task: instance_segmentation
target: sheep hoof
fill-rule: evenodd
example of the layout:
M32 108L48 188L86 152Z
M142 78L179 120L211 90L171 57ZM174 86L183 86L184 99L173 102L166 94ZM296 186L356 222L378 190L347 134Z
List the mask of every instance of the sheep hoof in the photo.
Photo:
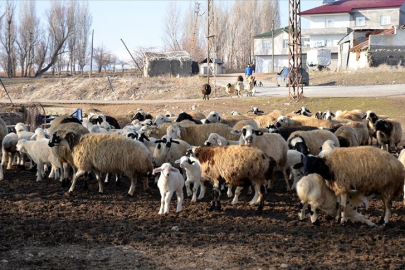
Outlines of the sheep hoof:
M134 196L128 193L124 196L126 197L131 198Z
M70 192L68 191L64 193L64 197L69 198L73 195L73 192Z
M316 226L320 226L320 224L319 220L317 220L314 222L311 223Z
M378 221L378 225L385 225L384 220L384 218L382 218Z

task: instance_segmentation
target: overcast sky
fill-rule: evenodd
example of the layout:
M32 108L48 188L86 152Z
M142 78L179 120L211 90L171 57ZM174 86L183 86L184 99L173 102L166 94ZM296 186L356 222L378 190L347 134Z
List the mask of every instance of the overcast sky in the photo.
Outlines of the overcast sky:
M101 1L89 0L90 10L93 17L94 41L94 48L103 45L109 50L115 53L121 58L129 58L128 54L121 40L122 38L130 50L134 50L138 47L162 47L162 32L164 19L166 15L166 9L170 1L156 0L142 1L138 0L116 1ZM288 12L289 0L280 0L281 26L288 26ZM49 8L49 0L37 1L37 15L44 19L45 10ZM301 0L301 11L322 5L322 1L308 0ZM190 5L194 6L195 1L183 0L176 0L184 12ZM302 28L308 28L307 24L303 18L302 23ZM196 2L201 2L204 10L205 8L206 0L201 0ZM220 1L225 1L232 2L229 0L214 0L214 4ZM239 1L248 1L246 0L236 0Z

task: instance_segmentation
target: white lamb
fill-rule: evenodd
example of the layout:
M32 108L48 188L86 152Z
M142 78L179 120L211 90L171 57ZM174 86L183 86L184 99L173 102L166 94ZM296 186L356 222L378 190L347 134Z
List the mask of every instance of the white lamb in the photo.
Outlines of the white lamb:
M16 147L18 140L18 135L14 133L9 133L3 138L2 145L2 160L1 164L2 166L6 166L6 169L10 170L15 158L16 154L18 154ZM2 180L3 178L4 177L0 177Z
M164 163L161 167L153 169L153 173L155 174L159 172L161 173L158 182L158 187L160 191L161 195L161 204L159 214L165 214L169 213L169 204L174 192L176 192L177 198L177 208L176 212L181 212L182 208L183 194L184 180L179 170L171 166L170 163Z
M47 139L43 139L35 141L28 141L24 139L20 139L17 144L17 149L20 153L24 153L28 154L31 158L37 165L37 177L36 181L42 181L44 174L44 164L49 163L53 165L54 169L62 169L62 164L57 157L53 154L52 149L48 146L49 140ZM63 174L60 175L60 181L64 180L63 179Z
M295 189L298 181L300 180L303 175L303 163L305 156L300 152L299 151L291 149L287 151L287 165L290 169L291 173L290 178L292 175L293 183L291 189Z
M330 140L326 140L322 145L321 151L318 155L318 157L323 157L329 153L332 149L336 148L334 141Z
M187 177L185 184L187 192L187 196L192 196L191 202L196 202L197 200L197 191L199 186L201 187L200 192L200 196L199 198L205 194L205 187L201 182L201 167L198 160L193 157L183 156L180 159L175 161L176 164L179 164L181 168L185 169L186 173L186 179ZM192 182L193 184L193 189L191 192L190 185Z

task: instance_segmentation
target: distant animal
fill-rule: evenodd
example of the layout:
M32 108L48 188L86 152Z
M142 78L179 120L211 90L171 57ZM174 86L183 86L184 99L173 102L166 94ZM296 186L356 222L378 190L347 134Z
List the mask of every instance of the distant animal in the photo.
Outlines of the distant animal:
M202 87L201 91L203 95L203 100L209 100L209 96L211 93L211 86L208 84L204 84Z
M242 75L239 75L237 79L237 82L243 82L243 80L244 80Z
M260 81L259 80L258 87L263 87L263 83Z

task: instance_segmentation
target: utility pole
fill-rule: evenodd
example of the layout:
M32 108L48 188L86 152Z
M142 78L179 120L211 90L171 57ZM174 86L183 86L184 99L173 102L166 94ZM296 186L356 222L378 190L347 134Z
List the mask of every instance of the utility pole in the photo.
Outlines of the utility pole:
M288 77L291 78L289 84L289 98L299 100L303 94L302 77L302 58L301 35L301 18L299 14L300 12L300 0L289 0L289 30L288 28L289 36L288 46L289 50L289 73Z
M92 31L92 37L91 48L91 52L90 67L90 79L92 76L92 70L93 54L93 48L94 32L94 28Z
M207 84L210 84L210 73L211 71L214 77L214 86L215 96L216 94L216 65L215 61L216 57L215 37L214 30L214 7L213 0L207 0L207 54ZM212 65L210 67L210 60L212 61Z
M272 73L274 73L274 66L275 68L274 59L274 18L272 21Z
M197 31L198 17L200 16L199 11L200 13L200 7L201 3L195 2L195 9L194 11L195 15L193 27L192 45L191 53L191 57L194 58L195 58L196 54L197 40Z

